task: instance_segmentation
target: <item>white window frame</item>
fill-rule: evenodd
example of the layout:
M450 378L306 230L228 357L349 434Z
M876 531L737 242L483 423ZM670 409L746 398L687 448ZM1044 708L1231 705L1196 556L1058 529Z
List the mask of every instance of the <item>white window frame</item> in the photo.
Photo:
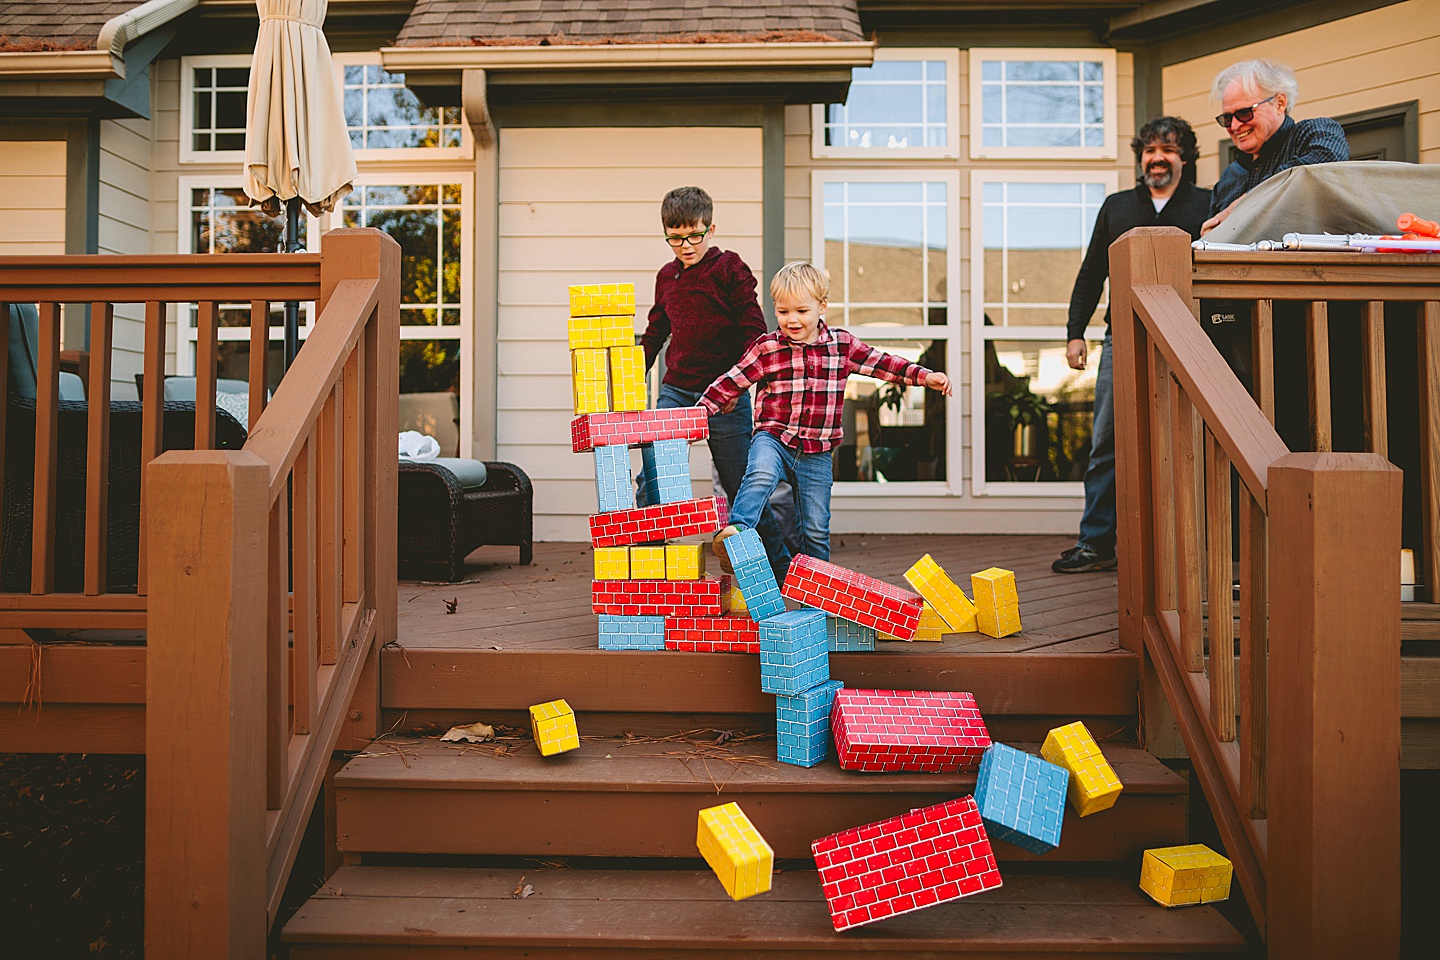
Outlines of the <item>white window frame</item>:
M1117 52L1110 48L972 48L969 52L969 155L976 160L1012 159L1069 160L1095 159L1112 160L1118 158L1117 111ZM1104 141L1101 147L1041 147L985 146L983 140L983 65L988 62L1019 61L1042 61L1063 62L1076 61L1101 61L1103 75Z
M946 309L948 322L943 326L913 325L890 327L883 335L873 327L857 328L856 334L868 343L880 340L945 341L946 369L956 382L963 360L960 234L960 175L957 169L835 169L813 169L811 179L811 262L825 270L824 187L829 182L946 182L947 188ZM959 393L946 400L947 475L945 480L880 483L865 481L835 482L832 489L836 497L858 501L865 497L964 495L963 426Z
M182 57L180 62L181 86L179 114L179 162L183 164L244 164L245 150L198 151L193 148L194 120L194 82L193 75L196 68L224 68L251 67L252 56L248 54L232 54Z
M473 157L474 147L470 126L461 113L460 123L461 143L456 147L369 149L353 148L357 162L380 161L420 161L428 164L454 160L469 159ZM344 69L348 66L383 66L380 53L334 53L333 60L336 70L336 83L341 92L343 105Z
M956 159L960 157L960 131L959 80L960 72L958 48L894 48L876 49L874 61L943 61L946 65L946 122L947 144L942 147L852 147L829 145L825 143L826 112L830 104L812 104L812 158L853 160Z
M1028 183L1103 183L1107 197L1118 189L1118 172L1112 169L1076 170L1012 170L994 168L972 171L970 179L970 233L968 250L972 281L969 293L970 319L970 361L971 427L970 468L973 496L1083 497L1084 487L1080 481L1036 482L987 482L985 476L985 411L984 344L989 340L1067 341L1065 325L1026 325L985 327L984 322L984 185L991 182ZM1103 328L1097 337L1091 334L1092 327L1087 328L1086 340L1103 340ZM1086 235L1081 241L1083 252L1090 238Z

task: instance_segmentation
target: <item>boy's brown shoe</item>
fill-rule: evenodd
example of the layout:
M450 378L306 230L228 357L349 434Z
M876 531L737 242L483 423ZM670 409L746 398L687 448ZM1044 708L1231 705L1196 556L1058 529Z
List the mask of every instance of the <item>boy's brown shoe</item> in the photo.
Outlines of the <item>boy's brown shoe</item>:
M716 533L712 541L712 551L716 556L723 572L727 574L733 574L733 568L727 552L723 545L724 540L740 532L738 528L732 525L728 525Z

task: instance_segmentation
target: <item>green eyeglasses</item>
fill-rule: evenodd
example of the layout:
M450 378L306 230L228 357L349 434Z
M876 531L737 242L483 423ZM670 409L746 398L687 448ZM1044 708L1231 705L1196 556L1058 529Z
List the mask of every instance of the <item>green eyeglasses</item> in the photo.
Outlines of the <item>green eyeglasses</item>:
M708 236L711 228L707 228L705 231L685 236L672 236L667 234L664 238L669 245L675 248L678 248L687 243L695 247Z

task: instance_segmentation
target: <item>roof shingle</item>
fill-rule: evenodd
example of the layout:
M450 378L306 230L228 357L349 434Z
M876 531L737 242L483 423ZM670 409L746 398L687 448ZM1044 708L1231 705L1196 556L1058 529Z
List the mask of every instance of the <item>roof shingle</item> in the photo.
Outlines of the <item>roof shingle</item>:
M8 2L0 5L0 50L71 49L94 49L101 29L105 23L114 17L140 5L141 0L66 0L62 3L49 2Z

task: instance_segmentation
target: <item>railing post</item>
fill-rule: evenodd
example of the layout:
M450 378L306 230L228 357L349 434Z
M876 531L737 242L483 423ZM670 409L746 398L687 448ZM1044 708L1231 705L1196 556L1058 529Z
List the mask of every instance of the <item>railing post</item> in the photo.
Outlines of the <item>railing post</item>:
M265 792L266 623L268 468L260 458L244 451L168 452L146 466L149 606L147 636L145 947L150 960L208 957L244 960L264 956L267 934Z
M1132 287L1141 284L1168 284L1185 302L1191 300L1191 265L1190 235L1173 227L1142 227L1126 232L1110 248L1110 301L1116 454L1117 555L1119 563L1119 628L1121 645L1141 657L1140 692L1142 735L1157 755L1184 755L1158 678L1144 651L1143 620L1155 614L1154 497L1151 442L1153 435L1148 337L1133 308Z
M1402 473L1377 454L1295 453L1278 458L1267 471L1270 530L1270 615L1268 944L1271 960L1398 956L1400 923L1400 611L1398 590Z

